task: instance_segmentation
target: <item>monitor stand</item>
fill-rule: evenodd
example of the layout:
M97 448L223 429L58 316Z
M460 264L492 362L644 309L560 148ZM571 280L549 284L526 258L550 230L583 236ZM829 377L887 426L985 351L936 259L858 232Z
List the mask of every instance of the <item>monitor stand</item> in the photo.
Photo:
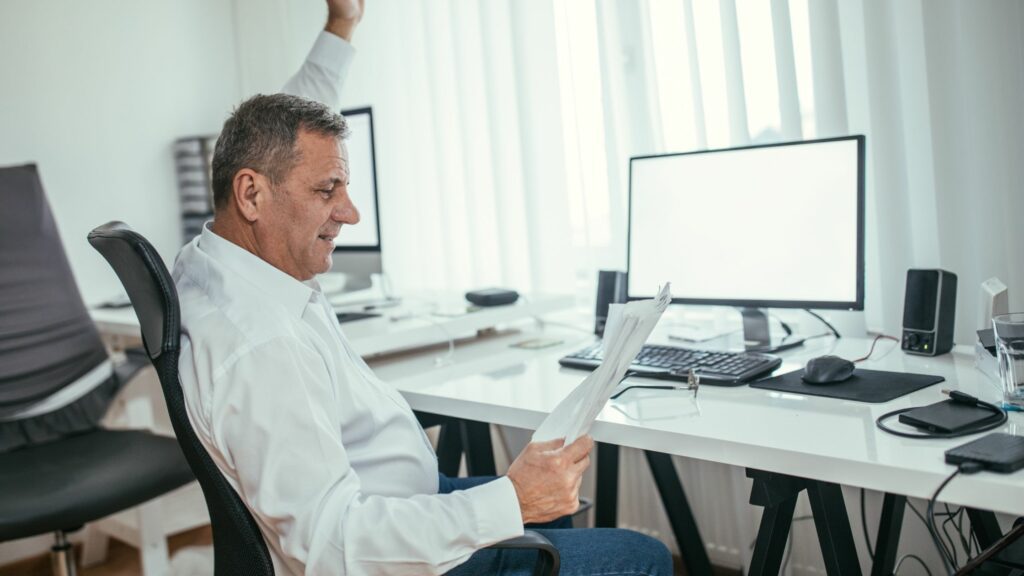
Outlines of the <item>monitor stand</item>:
M329 301L336 310L377 308L391 307L400 304L401 299L391 294L387 284L381 274L372 274L366 287L361 283L357 283L354 288L351 283L346 283L344 279L336 277L342 275L335 273L327 273L318 277L321 286Z
M752 352L775 352L797 347L802 345L806 339L796 334L788 334L781 338L772 338L768 314L763 308L740 308L743 321L743 337L745 350Z

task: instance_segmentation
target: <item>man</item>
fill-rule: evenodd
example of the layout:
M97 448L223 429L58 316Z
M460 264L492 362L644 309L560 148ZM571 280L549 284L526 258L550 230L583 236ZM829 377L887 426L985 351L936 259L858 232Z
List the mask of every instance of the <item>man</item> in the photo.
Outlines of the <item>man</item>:
M551 522L576 510L582 473L588 466L592 440L587 436L566 447L557 442L530 444L499 479L451 479L439 476L433 450L406 402L392 387L378 379L348 344L314 277L330 267L334 237L360 218L347 193L348 170L345 121L328 107L299 97L282 94L252 97L239 106L225 124L212 161L216 218L180 253L173 272L181 303L183 332L180 376L191 422L214 461L245 502L262 530L278 574L519 574L530 574L534 553L480 549L523 532L523 524ZM543 532L562 551L562 574L671 574L667 550L657 541L625 530L561 530Z

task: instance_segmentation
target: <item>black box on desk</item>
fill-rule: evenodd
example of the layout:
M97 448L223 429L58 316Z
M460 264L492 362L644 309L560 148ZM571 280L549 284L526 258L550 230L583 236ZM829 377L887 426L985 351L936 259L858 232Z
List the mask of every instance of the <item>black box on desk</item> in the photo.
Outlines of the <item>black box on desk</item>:
M907 271L901 348L908 353L933 356L945 353L952 349L956 304L957 277L954 273L939 269L911 269Z

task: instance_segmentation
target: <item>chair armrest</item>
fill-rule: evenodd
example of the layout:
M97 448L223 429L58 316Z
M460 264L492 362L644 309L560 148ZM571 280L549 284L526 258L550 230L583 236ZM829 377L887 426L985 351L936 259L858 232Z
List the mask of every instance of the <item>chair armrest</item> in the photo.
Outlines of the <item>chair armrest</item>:
M576 512L573 513L572 516L576 516L585 513L590 510L593 506L593 501L589 498L583 497L579 497L579 507Z
M522 536L503 541L490 546L491 549L533 549L538 551L539 555L534 571L534 576L557 576L560 568L560 558L558 550L547 538L532 530L526 530Z

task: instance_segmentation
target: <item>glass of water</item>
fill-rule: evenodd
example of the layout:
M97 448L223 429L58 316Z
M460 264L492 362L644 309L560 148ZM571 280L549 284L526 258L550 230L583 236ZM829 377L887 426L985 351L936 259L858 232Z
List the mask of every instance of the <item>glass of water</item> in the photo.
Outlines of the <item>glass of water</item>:
M1017 406L1024 407L1024 313L1014 313L996 316L993 321L997 351L1000 380L1003 384L1004 396L1004 402Z

